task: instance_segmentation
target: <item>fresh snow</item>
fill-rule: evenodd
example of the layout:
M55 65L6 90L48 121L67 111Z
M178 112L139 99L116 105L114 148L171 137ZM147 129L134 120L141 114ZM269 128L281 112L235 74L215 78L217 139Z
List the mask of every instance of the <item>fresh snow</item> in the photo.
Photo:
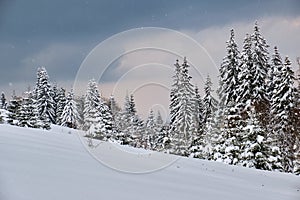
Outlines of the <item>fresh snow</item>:
M212 162L198 159L180 157L133 148L107 142L93 141L94 148L87 148L87 138L82 137L83 133L72 129L57 126L53 126L49 132L38 129L23 128L7 125L0 125L0 200L48 200L119 199L156 199L190 199L219 200L223 199L238 200L258 199L271 200L300 200L300 177L291 174L263 171L235 166L231 166L216 162Z

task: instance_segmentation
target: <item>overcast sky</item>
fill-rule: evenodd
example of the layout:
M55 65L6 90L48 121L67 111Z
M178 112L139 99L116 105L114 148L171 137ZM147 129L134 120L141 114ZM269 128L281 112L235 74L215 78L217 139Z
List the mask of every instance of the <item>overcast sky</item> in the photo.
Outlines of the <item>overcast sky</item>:
M231 28L235 29L238 44L241 48L243 39L246 33L252 33L254 22L258 20L262 33L271 47L270 54L274 45L278 45L279 49L283 56L289 55L293 63L297 66L295 62L296 56L300 56L300 1L295 0L235 1L212 0L208 1L188 0L120 0L116 1L112 0L68 0L64 1L54 0L0 0L0 65L1 69L0 78L0 90L5 91L9 97L13 89L20 93L28 87L34 85L36 69L40 66L45 66L52 81L56 82L64 87L71 88L81 64L86 57L99 43L116 34L130 29L144 27L157 27L166 28L182 32L198 42L214 62L201 63L206 66L200 72L205 75L210 73L216 83L217 69L225 53L225 43L229 36L229 32ZM102 76L104 95L110 95L112 89L125 71L116 71L121 63L132 66L141 65L143 61L135 63L137 57L144 58L137 54L115 60L113 66ZM172 65L175 61L171 55L161 56L164 61L161 68L166 68L168 64ZM129 77L133 84L135 78L141 76L151 76L151 72L144 73L137 71ZM158 56L157 51L145 53L151 57ZM162 39L160 43L177 42L175 41ZM194 80L195 84L202 86L199 80ZM143 64L148 64L147 58ZM134 89L128 88L130 93ZM160 72L158 67L156 72ZM167 76L167 72L162 74ZM121 48L126 49L123 45Z

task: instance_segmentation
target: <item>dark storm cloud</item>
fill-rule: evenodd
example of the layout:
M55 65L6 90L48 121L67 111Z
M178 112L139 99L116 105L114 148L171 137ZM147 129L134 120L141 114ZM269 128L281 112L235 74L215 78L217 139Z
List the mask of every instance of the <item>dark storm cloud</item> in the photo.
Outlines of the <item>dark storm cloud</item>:
M299 14L299 1L273 1L215 1L205 1L189 0L185 1L179 0L157 0L147 1L133 0L115 1L111 0L101 1L85 1L81 0L63 1L33 0L27 1L18 1L4 2L1 27L5 32L1 34L11 37L46 37L52 39L60 37L67 40L75 36L89 35L95 33L101 33L101 35L110 35L126 29L135 27L157 25L169 28L196 28L214 25L234 20L248 19L254 17L258 17L262 15L276 15L280 14L287 15Z
M0 63L1 72L0 85L10 82L29 81L35 76L35 69L41 65L45 65L51 77L56 80L69 80L73 79L80 64L88 52L101 41L118 32L137 27L150 26L164 27L179 30L185 29L200 30L207 27L237 21L249 20L253 21L261 16L271 16L284 15L293 16L299 14L299 1L295 0L285 1L225 1L169 0L154 0L150 1L134 0L114 1L110 0L102 1L95 0L91 1L75 0L64 1L52 0L19 0L11 1L5 0L0 2Z

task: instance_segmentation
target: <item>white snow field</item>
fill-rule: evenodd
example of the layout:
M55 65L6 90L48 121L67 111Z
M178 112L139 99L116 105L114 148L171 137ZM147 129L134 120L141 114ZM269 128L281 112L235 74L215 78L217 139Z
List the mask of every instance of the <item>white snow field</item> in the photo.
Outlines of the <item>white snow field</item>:
M82 132L56 126L49 131L17 127L6 125L0 125L0 200L61 200L128 199L132 200L139 199L148 200L170 199L205 200L261 200L300 200L300 177L290 174L263 171L235 166L229 166L221 163L205 161L199 159L185 158L121 146L105 142L101 142L97 148L92 149L93 155L86 148L87 139L82 137Z

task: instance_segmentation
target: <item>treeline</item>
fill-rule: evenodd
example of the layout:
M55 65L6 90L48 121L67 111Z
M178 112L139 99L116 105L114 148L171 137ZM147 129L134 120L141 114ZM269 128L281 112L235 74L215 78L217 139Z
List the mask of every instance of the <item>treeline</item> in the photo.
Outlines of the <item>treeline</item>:
M295 77L288 57L282 59L277 47L274 47L274 52L270 57L269 46L260 31L256 22L253 34L246 34L241 52L235 41L234 30L231 30L230 38L226 43L227 54L222 61L219 72L218 102L211 94L211 82L208 76L205 86L203 99L199 97L198 90L191 82L191 78L188 73L189 66L185 58L181 65L176 62L174 79L171 92L170 117L170 134L172 151L177 154L224 162L230 164L256 168L266 170L273 170L300 174L300 160L299 156L300 146L300 86L296 87L295 81L300 79Z
M1 110L0 120L17 126L50 129L50 123L85 130L88 137L117 142L133 146L185 156L218 161L230 164L266 170L300 173L299 151L300 147L300 99L300 85L297 89L294 82L298 79L294 76L289 58L282 59L277 47L274 47L274 53L269 55L269 46L260 32L259 27L255 24L253 33L246 35L241 52L235 41L233 29L231 31L230 38L227 42L227 54L222 61L219 71L218 101L212 94L212 83L208 75L205 82L204 97L200 96L198 87L192 83L192 78L189 73L189 64L185 57L182 63L176 60L170 96L170 122L164 122L159 112L155 114L151 110L147 119L143 121L137 114L133 94L127 94L122 109L118 105L113 96L106 98L102 97L98 89L98 84L93 80L89 81L85 95L75 98L72 90L66 95L65 89L51 84L45 68L38 68L36 85L32 91L26 91L22 97L15 96L7 103L3 92L0 101Z

